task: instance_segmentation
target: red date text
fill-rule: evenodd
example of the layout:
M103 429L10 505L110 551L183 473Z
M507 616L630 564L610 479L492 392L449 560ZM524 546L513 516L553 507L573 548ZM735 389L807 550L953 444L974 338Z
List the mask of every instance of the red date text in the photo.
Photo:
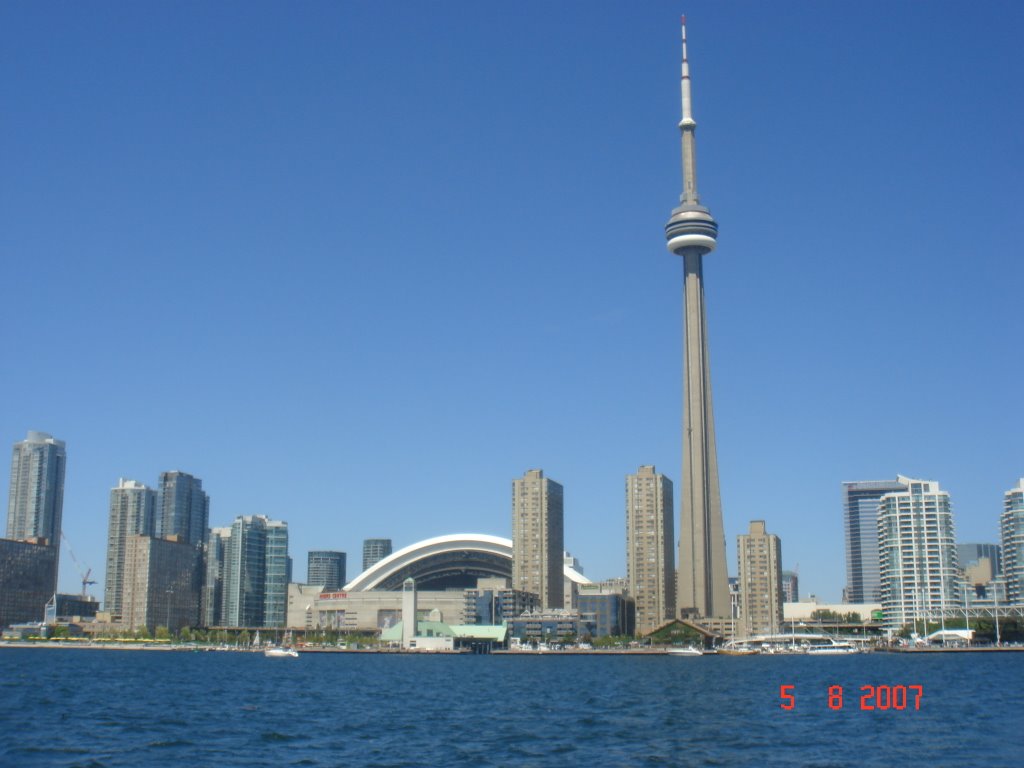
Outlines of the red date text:
M923 685L901 685L864 685L860 687L859 709L863 711L874 710L886 711L891 710L920 710L923 697ZM845 704L844 689L839 685L832 685L827 690L825 703L830 710L837 711L842 710ZM779 691L781 709L791 711L796 708L796 686L791 684L782 684Z

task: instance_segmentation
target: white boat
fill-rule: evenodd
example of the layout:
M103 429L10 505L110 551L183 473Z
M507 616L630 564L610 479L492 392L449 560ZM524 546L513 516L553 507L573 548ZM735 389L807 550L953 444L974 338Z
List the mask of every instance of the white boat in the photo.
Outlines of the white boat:
M700 656L704 655L702 650L690 646L688 647L677 647L668 649L667 654L675 656Z
M291 657L296 659L299 655L297 651L290 648L274 647L264 649L265 657L276 658Z
M729 645L717 648L717 653L721 655L732 656L741 656L756 655L760 653L758 649L751 647L746 647L738 645L728 646Z
M812 655L831 655L859 653L860 649L848 642L842 641L834 641L829 645L823 644L815 645L811 645L806 649L806 653Z

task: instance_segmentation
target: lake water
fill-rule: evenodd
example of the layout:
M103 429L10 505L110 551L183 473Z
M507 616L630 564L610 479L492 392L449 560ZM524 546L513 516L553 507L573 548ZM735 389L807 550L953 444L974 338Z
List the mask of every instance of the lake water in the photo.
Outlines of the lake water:
M259 654L147 652L0 648L0 765L7 766L529 766L1018 766L1024 764L1024 653L938 654L867 654L845 657L735 657L453 656L306 654L297 659L268 659ZM918 709L916 688L908 690L906 709L860 709L864 685L890 687L878 695L891 696L895 686L922 686ZM793 710L781 709L780 685L793 685ZM829 687L843 687L842 709L829 708Z

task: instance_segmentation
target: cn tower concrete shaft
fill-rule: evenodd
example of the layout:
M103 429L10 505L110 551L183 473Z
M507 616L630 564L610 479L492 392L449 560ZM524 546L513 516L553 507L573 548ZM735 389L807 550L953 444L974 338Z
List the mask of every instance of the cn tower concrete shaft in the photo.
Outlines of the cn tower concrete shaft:
M684 251L684 302L683 465L677 595L678 607L686 614L708 617L726 617L730 615L722 510L719 486L703 282L703 253L694 248Z

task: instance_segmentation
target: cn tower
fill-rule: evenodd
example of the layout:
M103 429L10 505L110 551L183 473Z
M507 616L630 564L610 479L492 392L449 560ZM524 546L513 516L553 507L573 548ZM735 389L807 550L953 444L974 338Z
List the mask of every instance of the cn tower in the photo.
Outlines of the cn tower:
M683 16L681 82L682 118L679 124L681 135L683 193L665 228L668 250L684 259L684 358L681 520L679 546L677 596L678 616L727 618L731 614L725 553L725 545L716 452L703 279L703 257L715 248L718 226L708 209L701 205L697 191L695 137L696 123L692 117L691 88L686 43L686 24Z

